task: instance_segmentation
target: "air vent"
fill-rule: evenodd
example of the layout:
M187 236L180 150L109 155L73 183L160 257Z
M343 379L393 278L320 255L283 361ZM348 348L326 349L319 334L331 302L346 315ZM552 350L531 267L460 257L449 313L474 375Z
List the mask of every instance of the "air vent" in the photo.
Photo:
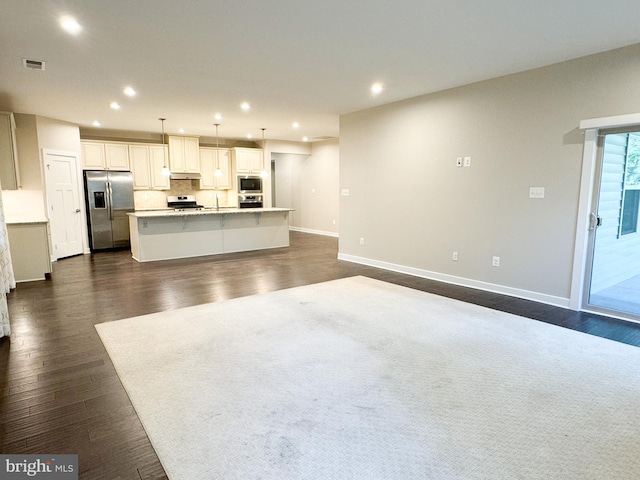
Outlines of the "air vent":
M45 68L45 62L43 61L34 60L25 58L23 58L23 66L26 68L36 70L44 70Z

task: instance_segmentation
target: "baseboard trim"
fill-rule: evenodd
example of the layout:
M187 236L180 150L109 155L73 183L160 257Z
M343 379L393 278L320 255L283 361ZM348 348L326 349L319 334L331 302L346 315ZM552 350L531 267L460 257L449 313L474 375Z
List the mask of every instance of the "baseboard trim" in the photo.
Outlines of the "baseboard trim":
M441 273L395 264L347 254L339 253L337 258L340 260L356 263L414 276L442 282L510 296L538 302L564 308L569 309L569 299L516 288L509 287Z
M333 232L317 230L310 229L290 226L289 229L291 231L298 231L298 232L314 234L328 236L338 238L339 236L338 232Z

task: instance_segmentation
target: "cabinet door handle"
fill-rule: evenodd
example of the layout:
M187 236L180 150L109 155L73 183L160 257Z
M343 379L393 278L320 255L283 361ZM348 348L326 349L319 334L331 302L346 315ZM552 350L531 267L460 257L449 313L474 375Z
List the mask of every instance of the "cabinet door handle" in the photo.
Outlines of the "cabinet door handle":
M81 211L78 207L75 211L76 213L80 213Z

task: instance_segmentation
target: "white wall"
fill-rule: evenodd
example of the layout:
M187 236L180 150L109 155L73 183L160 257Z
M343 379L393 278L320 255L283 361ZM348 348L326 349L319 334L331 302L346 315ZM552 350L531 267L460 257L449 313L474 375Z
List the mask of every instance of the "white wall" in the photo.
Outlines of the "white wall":
M3 203L5 214L8 220L17 219L39 220L47 217L46 213L45 192L42 153L43 149L58 150L77 153L80 159L80 139L78 126L58 120L29 114L15 114L16 124L16 139L21 180L23 189L3 192ZM78 180L82 182L81 171L81 165L78 165Z
M640 44L618 50L341 116L340 123L340 188L350 188L350 197L340 197L340 257L469 285L567 305L570 289L584 136L577 128L581 119L640 112ZM529 199L528 194L531 186L547 188L545 199ZM456 168L456 157L471 156L471 167ZM492 267L492 256L501 256L501 267ZM459 252L459 261L452 262L453 251Z
M5 214L9 221L13 219L41 219L45 218L44 190L37 131L36 116L25 114L14 114L16 125L16 141L21 183L22 188L18 190L11 190L3 191L3 200Z

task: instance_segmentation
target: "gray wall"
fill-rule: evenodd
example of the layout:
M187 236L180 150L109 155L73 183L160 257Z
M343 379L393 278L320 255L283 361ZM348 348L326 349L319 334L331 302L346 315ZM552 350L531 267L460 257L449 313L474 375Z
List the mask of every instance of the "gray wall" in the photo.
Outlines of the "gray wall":
M577 128L581 119L640 112L640 44L609 52L341 116L340 121L340 187L350 189L350 195L340 197L340 257L368 263L385 263L389 268L410 269L427 276L445 277L457 283L482 285L489 289L522 291L524 297L549 296L549 301L569 298L584 136ZM546 188L545 199L529 199L529 190L533 186ZM471 167L456 167L456 157L471 156ZM501 256L501 267L492 267L492 256ZM459 262L451 261L453 251L459 252Z
M285 207L291 207L296 210L290 214L290 224L293 229L297 230L337 236L339 220L338 182L339 172L339 148L338 139L315 142L311 145L311 154L294 154L272 153L271 157L275 162L276 206Z

